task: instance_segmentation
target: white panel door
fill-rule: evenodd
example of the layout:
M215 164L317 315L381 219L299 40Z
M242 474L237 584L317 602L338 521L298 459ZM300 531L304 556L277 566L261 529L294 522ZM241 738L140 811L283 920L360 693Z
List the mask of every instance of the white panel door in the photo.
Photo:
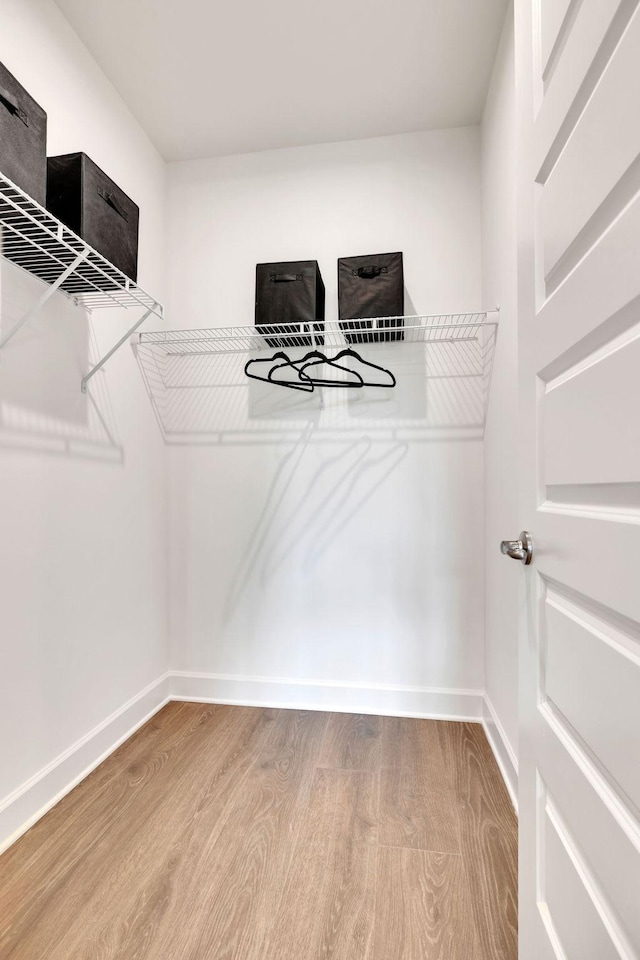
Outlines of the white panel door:
M640 0L515 0L519 132L519 301L522 498L522 524L534 538L534 563L522 568L523 614L520 635L520 960L640 960Z

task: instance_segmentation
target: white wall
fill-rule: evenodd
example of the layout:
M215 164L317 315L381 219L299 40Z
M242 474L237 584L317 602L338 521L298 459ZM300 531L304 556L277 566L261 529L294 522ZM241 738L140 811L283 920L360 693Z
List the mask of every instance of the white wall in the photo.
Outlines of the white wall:
M506 744L505 764L512 778L515 772L518 740L518 706L517 693L518 565L499 554L499 540L517 537L521 527L518 506L518 479L514 461L518 447L517 317L517 266L515 117L515 83L513 13L511 8L507 15L482 124L483 301L500 305L501 313L485 439L486 640L485 670L487 694L496 715L490 718L490 729L496 722Z
M1 352L0 368L0 842L79 772L78 767L95 759L89 747L55 767L56 759L161 675L168 666L165 452L131 350L126 346L92 382L87 399L79 390L91 346L90 325L102 349L114 342L134 320L127 311L108 311L88 317L58 295L39 319L31 323ZM140 284L162 296L165 164L51 0L4 0L0 6L0 58L49 113L48 154L84 150L134 198L141 206ZM40 283L1 261L1 331L8 329L41 291ZM121 735L136 712L132 707L112 727ZM98 754L112 743L108 729L96 739ZM42 783L38 775L53 762ZM148 710L148 698L142 698L140 710Z
M260 429L247 412L243 393L230 411L230 392L196 391L182 422L188 447L171 449L172 667L180 671L275 680L272 684L184 684L183 691L244 696L253 688L265 699L321 700L314 683L406 686L455 690L483 688L483 564L474 547L482 538L482 445L477 431L463 431L461 420L435 422L433 392L426 392L427 432L415 414L425 396L425 366L422 354L422 398L408 399L404 414L414 418L415 439L381 438L377 429L386 407L360 428L329 444L320 428L297 444L263 443ZM405 252L406 312L430 313L481 308L479 130L465 128L168 165L168 306L172 326L205 327L252 323L255 262L318 258L327 289L327 319L336 319L336 260L339 256L393 250ZM194 434L207 405L217 427L236 426L233 446L214 432ZM347 707L357 701L353 687L321 703ZM312 682L298 694L285 694L278 677ZM384 707L383 693L377 687L359 702L372 709ZM453 385L440 398L443 407L454 408ZM409 695L394 702L416 710Z
M193 397L217 428L197 437L184 421L186 446L170 448L168 461L139 372L126 346L92 383L88 400L77 389L91 355L115 341L132 319L115 311L91 318L59 297L17 337L0 356L0 491L1 513L0 840L21 826L157 703L168 688L153 684L170 667L178 672L173 693L476 717L484 684L484 566L474 547L483 537L483 448L465 390L438 376L438 362L401 345L389 355L403 376L394 400L360 409L338 396L331 433L310 416L283 419L281 442L266 442L243 383L243 411L225 409L225 389ZM304 257L319 259L327 289L327 318L336 317L336 257L398 248L405 252L406 312L427 313L473 310L509 300L501 285L507 240L484 235L490 252L481 278L480 131L466 128L170 165L166 208L164 162L50 0L4 0L0 9L0 58L49 112L49 154L85 149L141 206L140 283L165 300L171 327L236 325L252 322L255 262ZM3 260L0 274L1 330L11 327L41 287ZM494 135L489 107L482 149L499 154L504 105L498 96ZM505 427L495 398L490 443L499 445ZM485 163L484 197L504 189L497 172L487 179ZM232 443L217 429L227 416L236 424ZM492 696L510 724L497 684ZM506 350L511 335L502 330L499 349Z

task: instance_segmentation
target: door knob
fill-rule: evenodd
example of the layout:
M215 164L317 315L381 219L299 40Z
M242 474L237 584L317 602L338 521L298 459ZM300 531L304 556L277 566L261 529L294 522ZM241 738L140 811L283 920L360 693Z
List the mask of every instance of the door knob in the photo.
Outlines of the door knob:
M530 534L526 531L520 532L520 539L512 541L508 540L502 541L500 547L501 553L514 559L519 560L525 565L530 565L533 555L533 543Z

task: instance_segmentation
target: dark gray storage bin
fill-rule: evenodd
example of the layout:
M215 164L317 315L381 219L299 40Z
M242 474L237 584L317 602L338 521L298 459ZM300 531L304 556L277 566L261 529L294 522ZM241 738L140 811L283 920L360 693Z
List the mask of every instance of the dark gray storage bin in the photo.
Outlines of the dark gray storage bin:
M139 217L139 207L83 152L49 158L47 166L47 206L50 212L60 220L133 281L137 280Z
M402 317L404 313L404 291L403 256L401 252L342 258L338 260L338 292L340 325L349 343L358 343L401 340L405 337L403 331L384 332L384 327L402 326L402 320L389 320L382 324L383 329L374 330L371 323L346 322L365 318Z
M0 172L43 207L46 201L47 163L46 158L46 138L47 116L45 112L4 65L0 63Z
M278 330L276 335L265 330L265 340L271 347L311 346L313 342L311 335L300 331L300 323L312 324L317 345L324 345L325 290L317 260L256 264L255 326L266 327L276 324L291 324L284 331Z

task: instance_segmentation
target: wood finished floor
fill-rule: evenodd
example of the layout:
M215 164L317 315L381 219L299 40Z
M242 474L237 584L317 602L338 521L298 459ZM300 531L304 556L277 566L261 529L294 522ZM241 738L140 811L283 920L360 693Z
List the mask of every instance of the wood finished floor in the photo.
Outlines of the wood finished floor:
M171 702L133 736L0 858L0 959L5 960L449 960L517 960L516 819L481 726L446 722Z

